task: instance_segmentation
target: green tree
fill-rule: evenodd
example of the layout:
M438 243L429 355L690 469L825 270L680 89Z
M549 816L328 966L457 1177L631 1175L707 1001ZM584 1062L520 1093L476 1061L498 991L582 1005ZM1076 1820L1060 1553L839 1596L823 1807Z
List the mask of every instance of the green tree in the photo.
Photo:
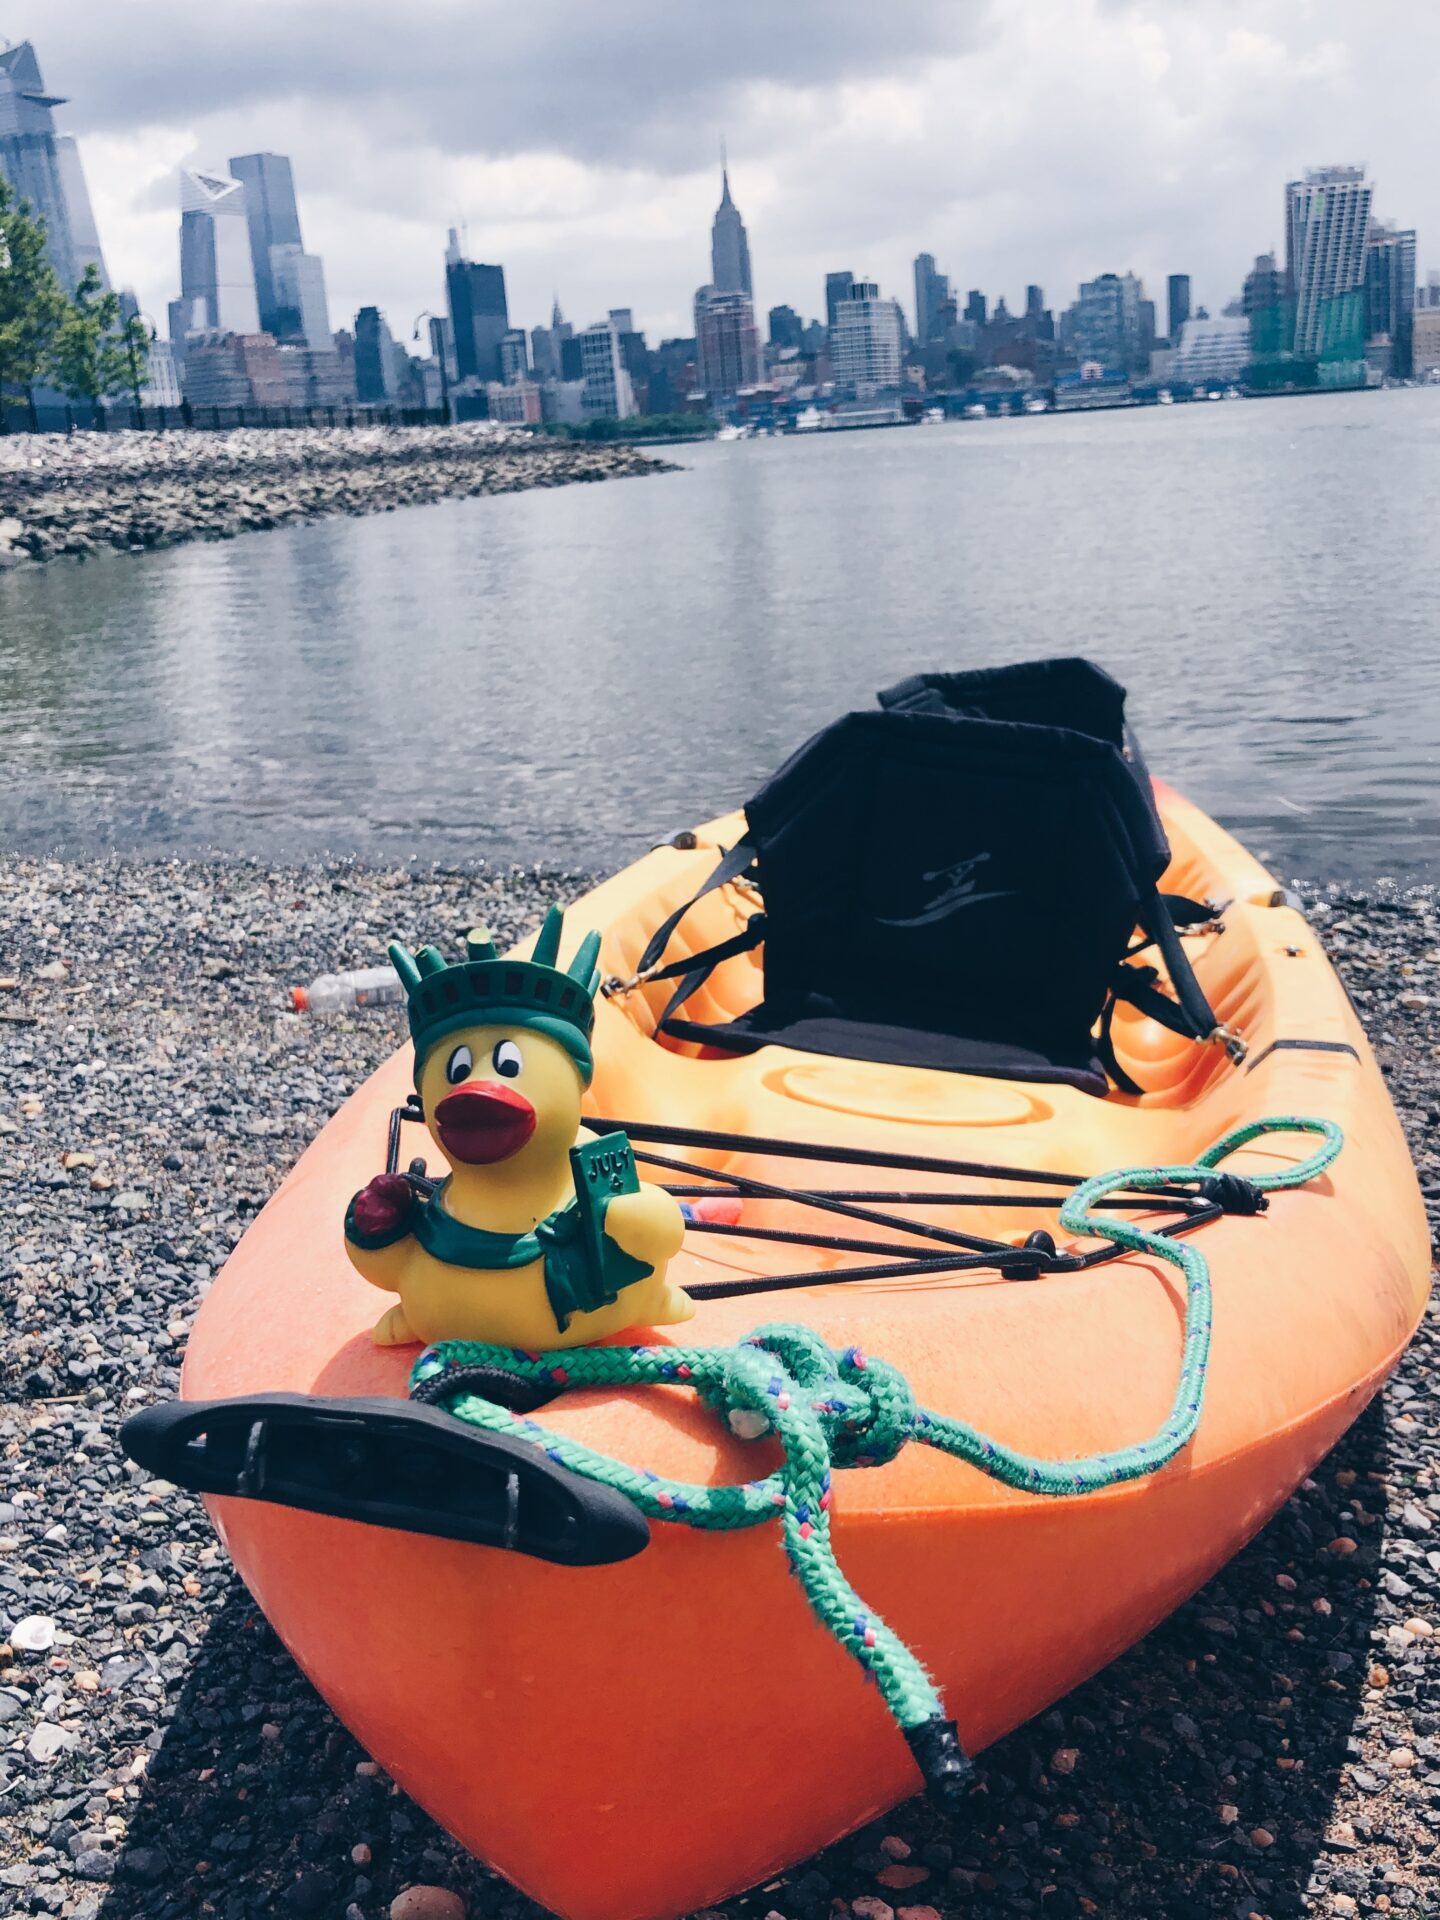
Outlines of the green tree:
M98 268L92 263L88 265L63 313L46 355L47 374L68 397L96 404L105 397L138 387L148 345L143 325L136 316L122 326L120 319L120 301L117 293L102 290Z
M40 377L65 310L64 292L46 254L44 224L33 217L29 202L19 198L4 176L0 173L0 432L5 428L4 388L8 385L30 389Z

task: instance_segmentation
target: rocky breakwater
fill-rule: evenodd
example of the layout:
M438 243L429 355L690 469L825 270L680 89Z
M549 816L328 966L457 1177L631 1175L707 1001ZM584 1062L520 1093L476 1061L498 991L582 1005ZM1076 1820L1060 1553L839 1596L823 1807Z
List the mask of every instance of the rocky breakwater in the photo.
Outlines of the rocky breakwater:
M0 571L66 554L82 558L105 548L140 551L199 538L217 539L335 513L364 514L432 501L665 471L668 466L626 445L556 442L482 422L448 427L397 429L378 427L12 436L0 439Z

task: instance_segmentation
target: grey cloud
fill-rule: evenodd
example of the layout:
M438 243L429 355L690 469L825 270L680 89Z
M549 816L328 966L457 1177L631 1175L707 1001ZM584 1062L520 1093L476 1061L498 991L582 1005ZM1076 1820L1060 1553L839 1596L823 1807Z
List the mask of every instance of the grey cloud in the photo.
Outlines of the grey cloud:
M743 0L665 8L650 0L544 0L538 5L456 0L355 0L196 7L191 0L147 0L142 51L137 44L138 10L85 0L22 0L10 10L12 33L30 32L42 49L47 83L74 96L76 125L103 132L150 122L183 122L282 100L320 105L347 104L394 140L499 157L542 148L581 160L687 169L694 163L697 134L706 145L728 117L742 118L746 88L761 80L809 88L913 70L940 52L961 52L981 42L990 8L980 0Z

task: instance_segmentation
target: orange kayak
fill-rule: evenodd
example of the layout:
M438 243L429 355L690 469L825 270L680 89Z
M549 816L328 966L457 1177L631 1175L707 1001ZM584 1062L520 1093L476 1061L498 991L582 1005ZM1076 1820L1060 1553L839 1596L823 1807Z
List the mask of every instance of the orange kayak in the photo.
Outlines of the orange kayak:
M1113 1029L1117 1057L1149 1091L1098 1099L1080 1090L803 1054L776 1046L721 1058L653 1033L670 986L643 986L598 1002L588 1112L651 1123L889 1155L1093 1172L1188 1162L1227 1132L1265 1115L1320 1115L1344 1129L1345 1150L1324 1175L1252 1219L1226 1214L1196 1233L1214 1281L1214 1335L1199 1431L1159 1474L1068 1499L1040 1499L921 1445L883 1465L834 1477L833 1544L846 1576L924 1661L972 1753L1035 1714L1146 1633L1250 1539L1360 1412L1402 1353L1426 1302L1430 1258L1420 1198L1401 1130L1359 1022L1308 924L1257 862L1199 810L1160 787L1174 891L1233 903L1188 948L1211 1006L1249 1045L1243 1066L1122 1008ZM655 1524L646 1550L616 1564L577 1567L256 1501L214 1496L208 1503L236 1567L291 1652L333 1708L400 1785L473 1851L551 1910L578 1920L644 1920L693 1912L802 1859L918 1790L915 1759L874 1688L808 1610L772 1527L717 1534ZM698 1294L696 1319L647 1339L727 1346L766 1322L793 1322L897 1365L921 1402L1033 1454L1067 1457L1124 1450L1165 1420L1179 1364L1184 1288L1174 1269L1141 1253L1023 1285L990 1269L845 1281L864 1254L765 1238L799 1220L785 1200L746 1201L737 1233L689 1233L669 1277ZM257 1219L207 1296L188 1346L182 1393L189 1400L269 1393L404 1396L417 1348L372 1344L377 1297L347 1261L340 1226L347 1201L383 1164L388 1117L410 1094L411 1054L404 1047L335 1115ZM537 1416L551 1430L666 1477L705 1483L745 1481L773 1465L772 1443L738 1439L689 1393L632 1388L568 1392ZM603 974L628 976L655 925L696 891L738 828L732 817L649 854L569 910L570 943L599 928ZM756 958L736 953L691 1002L698 1020L730 1018L759 997ZM740 887L703 898L682 924L691 951L725 940L754 908ZM1038 1227L1064 1238L1054 1209L1003 1207L967 1209L965 1226L1018 1245ZM1226 1169L1269 1173L1305 1159L1310 1143L1282 1132L1249 1145ZM732 1146L708 1150L708 1164L779 1184L796 1176L781 1156ZM714 1297L714 1282L805 1273L808 1283L753 1297ZM915 1188L915 1172L877 1167L863 1182L897 1195ZM896 1200L918 1219L956 1215Z

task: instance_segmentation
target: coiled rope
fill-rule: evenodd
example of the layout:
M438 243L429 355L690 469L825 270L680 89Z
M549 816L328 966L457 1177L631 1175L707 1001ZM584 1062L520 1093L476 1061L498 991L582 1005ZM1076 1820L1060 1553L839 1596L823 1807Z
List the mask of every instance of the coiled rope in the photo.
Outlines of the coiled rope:
M994 1440L958 1418L922 1409L898 1369L853 1347L833 1351L805 1326L762 1327L736 1347L602 1346L536 1354L480 1343L446 1342L425 1349L411 1372L412 1397L444 1405L465 1422L533 1444L567 1469L625 1493L648 1517L705 1530L745 1528L778 1517L788 1562L818 1620L875 1681L935 1795L948 1801L963 1791L971 1770L936 1689L912 1650L855 1594L836 1561L830 1535L833 1469L882 1466L912 1440L959 1458L1007 1485L1033 1494L1064 1497L1090 1493L1153 1473L1175 1457L1191 1438L1200 1420L1213 1321L1209 1265L1196 1245L1092 1209L1113 1191L1195 1184L1236 1214L1260 1211L1269 1192L1304 1185L1325 1171L1343 1147L1343 1134L1331 1121L1286 1116L1252 1122L1227 1134L1191 1164L1108 1172L1079 1184L1059 1209L1060 1227L1069 1234L1099 1237L1178 1267L1185 1281L1186 1305L1179 1378L1169 1414L1154 1436L1123 1449L1074 1459L1039 1459ZM783 1448L783 1463L764 1479L716 1486L682 1483L603 1455L484 1396L497 1377L552 1390L577 1386L685 1385L691 1388L744 1439L773 1432ZM1317 1134L1322 1142L1307 1160L1275 1172L1216 1176L1219 1163L1259 1137L1277 1133Z

